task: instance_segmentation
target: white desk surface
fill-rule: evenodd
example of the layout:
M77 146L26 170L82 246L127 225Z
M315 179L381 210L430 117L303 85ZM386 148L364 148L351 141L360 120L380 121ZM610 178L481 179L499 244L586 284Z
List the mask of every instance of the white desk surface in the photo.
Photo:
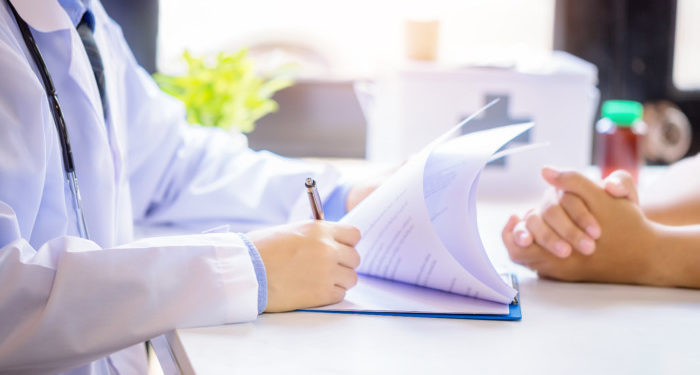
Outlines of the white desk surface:
M518 322L333 314L298 312L262 315L255 322L214 327L176 330L167 337L173 353L184 374L279 374L283 373L326 374L423 374L427 373L514 374L700 374L700 291L694 290L613 285L562 283L538 279L532 272L510 262L500 239L500 232L510 212L520 213L527 206L510 202L479 202L479 224L489 255L500 270L513 271L519 276L523 319Z

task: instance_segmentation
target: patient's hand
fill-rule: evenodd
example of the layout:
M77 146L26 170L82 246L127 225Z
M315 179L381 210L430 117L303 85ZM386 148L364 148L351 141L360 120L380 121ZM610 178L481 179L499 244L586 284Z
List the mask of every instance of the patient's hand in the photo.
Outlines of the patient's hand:
M586 228L593 224L589 221L592 216L600 227L594 254L585 255L582 251L569 252L566 257L562 258L540 244L538 235L533 235L534 239L528 246L520 246L516 241L514 231L520 219L516 216L511 217L501 234L512 260L536 270L539 276L569 281L592 281L626 283L654 284L656 277L654 263L658 256L657 243L658 234L653 223L645 218L636 201L636 191L630 190L629 199L613 197L603 188L576 172L560 172L550 169L545 169L542 174L548 182L559 189L568 192L560 196L567 202L561 207L573 207L582 203L591 217L578 217L576 226ZM555 217L552 213L546 217Z
M567 191L564 187L558 185L558 180L553 176L557 174L552 168L544 168L543 173L543 178L554 187L548 192L539 208L530 210L513 228L513 234L516 244L522 247L527 247L534 242L561 258L567 257L575 250L585 255L591 255L595 250L595 241L601 236L601 227L585 202L577 195ZM618 170L613 173L602 182L603 189L613 197L625 198L637 204L638 200L637 192L634 181L630 174L622 170Z

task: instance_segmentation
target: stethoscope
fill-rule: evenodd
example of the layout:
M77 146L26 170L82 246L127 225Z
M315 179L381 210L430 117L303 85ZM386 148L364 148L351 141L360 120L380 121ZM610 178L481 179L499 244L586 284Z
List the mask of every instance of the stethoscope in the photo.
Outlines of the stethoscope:
M79 235L84 238L89 239L89 236L82 208L80 191L75 170L75 165L71 149L70 141L61 108L59 104L55 88L48 70L35 41L27 24L19 15L9 0L7 2L13 14L18 25L25 43L39 72L44 85L61 145L63 163L66 176L66 182L71 192L75 213L77 218Z

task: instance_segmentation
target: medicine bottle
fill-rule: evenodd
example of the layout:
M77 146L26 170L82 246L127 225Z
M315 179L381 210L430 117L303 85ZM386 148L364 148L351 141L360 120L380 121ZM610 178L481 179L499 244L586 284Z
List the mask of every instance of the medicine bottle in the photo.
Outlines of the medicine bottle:
M603 179L617 169L626 169L638 182L638 172L642 162L642 139L647 127L642 120L643 112L643 107L641 103L633 101L610 100L603 103L602 110L602 118L596 123L597 138L596 159Z

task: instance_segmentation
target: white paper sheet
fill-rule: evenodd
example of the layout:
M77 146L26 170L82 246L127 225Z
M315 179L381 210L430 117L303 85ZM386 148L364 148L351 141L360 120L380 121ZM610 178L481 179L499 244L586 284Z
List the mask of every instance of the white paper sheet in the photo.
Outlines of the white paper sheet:
M509 313L509 305L462 296L433 289L425 288L398 282L394 282L369 276L361 276L358 285L347 292L345 300L340 303L324 307L319 310L328 311L381 312L418 313L437 314L469 314L504 315Z
M477 226L476 197L478 179L481 171L494 153L510 140L533 126L530 122L470 134L450 140L434 149L427 160L423 182L425 202L434 229L446 249L459 263L464 269L495 292L511 300L514 294L512 288L504 283L493 267L483 247ZM483 296L476 297L494 300Z
M487 256L478 231L476 211L476 192L480 174L486 164L500 148L533 126L531 122L472 133L448 140L446 136L442 136L408 161L394 175L341 220L360 229L362 238L356 247L362 260L357 273L374 277L363 276L355 287L347 293L345 301L335 305L323 307L316 310L384 312L408 312L470 314L506 314L516 291L499 276Z

